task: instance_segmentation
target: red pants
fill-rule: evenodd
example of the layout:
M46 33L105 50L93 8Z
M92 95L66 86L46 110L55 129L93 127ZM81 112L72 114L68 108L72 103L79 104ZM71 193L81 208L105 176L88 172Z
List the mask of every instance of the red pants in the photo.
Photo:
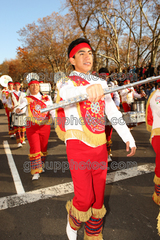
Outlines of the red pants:
M155 163L156 165L155 169L155 173L158 178L160 178L160 136L158 135L159 136L155 136L152 138L152 142L151 143L156 154Z
M131 111L131 105L126 103L125 101L123 104L122 102L122 106L124 110L124 112L128 112Z
M47 151L48 141L50 133L50 125L42 125L34 124L31 122L29 123L27 122L26 132L28 141L30 146L30 153L31 169L31 174L40 173L42 172L42 165L45 160L46 154L47 156Z
M74 186L74 193L75 195L73 199L73 205L77 210L86 212L90 207L97 209L101 209L103 205L104 199L104 194L106 182L107 168L107 157L108 157L107 153L106 144L95 148L89 146L78 140L67 140L67 155L73 182Z

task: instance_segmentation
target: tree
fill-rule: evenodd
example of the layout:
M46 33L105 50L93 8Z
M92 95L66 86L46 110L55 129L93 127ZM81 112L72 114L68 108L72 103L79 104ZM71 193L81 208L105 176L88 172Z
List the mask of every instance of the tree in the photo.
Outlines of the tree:
M77 38L82 37L86 38L90 41L93 53L93 70L97 71L101 67L107 67L111 70L117 67L119 72L130 65L136 65L138 66L149 63L149 59L154 67L160 56L160 7L158 0L83 0L66 0L66 6L70 12L64 16L54 12L52 14L27 25L18 31L22 45L17 48L18 57L14 60L6 61L0 65L0 73L11 74L15 79L19 79L23 75L29 72L37 72L42 78L42 80L48 81L53 80L54 72L62 71L68 74L72 69L71 64L69 63L67 54L68 44Z
M97 62L98 52L104 37L102 33L103 33L102 22L98 15L99 11L99 8L102 3L106 5L106 1L100 0L102 1L94 0L70 0L66 0L67 6L69 9L69 11L72 16L75 23L79 27L81 31L81 35L85 38L90 40L91 45L94 57L93 62L93 70L98 70L98 60Z
M142 12L144 18L148 27L147 30L151 32L147 35L150 35L151 40L146 48L146 50L148 50L150 46L150 50L147 55L148 58L148 55L151 55L151 63L154 67L157 53L160 49L159 46L160 48L160 5L158 1L157 0L151 1L138 0L139 6Z
M18 32L21 37L21 39L24 43L24 47L18 49L18 52L21 56L27 67L29 66L28 60L30 59L32 64L31 65L39 68L37 64L38 62L41 68L41 73L47 69L47 71L52 72L52 76L55 72L60 71L66 71L68 67L67 63L67 53L68 41L78 34L75 27L75 32L72 32L72 23L71 19L69 15L61 16L54 12L49 16L45 17L42 19L38 19L37 24L33 23L29 24Z
M134 64L140 65L151 55L151 61L154 61L152 59L156 59L156 54L159 48L159 31L157 33L160 14L159 13L159 8L158 1L156 0L143 1L139 0L117 0L113 1L81 0L75 0L77 1L70 0L66 0L66 1L74 20L78 25L84 37L89 39L91 43L94 56L94 65L98 66L97 55L112 61L118 66L119 72L122 67L130 65L130 59L134 59L134 63L132 62ZM154 22L152 18L152 28L149 24L149 18L151 21L151 17L147 17L146 12L148 8L151 13L153 12L152 17L155 16ZM123 52L122 45L128 46L125 50L125 53ZM153 34L148 34L149 27ZM130 55L133 51L131 50L134 49L134 57ZM135 52L137 55L135 58Z

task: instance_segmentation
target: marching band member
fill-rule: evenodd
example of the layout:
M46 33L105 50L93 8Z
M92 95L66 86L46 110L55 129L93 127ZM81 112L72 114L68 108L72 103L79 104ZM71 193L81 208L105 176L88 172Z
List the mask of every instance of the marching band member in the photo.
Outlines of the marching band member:
M146 124L147 130L151 132L151 134L150 141L156 154L155 163L156 164L155 169L155 178L154 176L155 189L154 193L152 197L153 201L158 205L160 205L160 80L158 80L158 89L156 90L152 93L151 94L147 102L146 111Z
M107 144L106 142L107 146L108 158L108 162L111 162L112 160L111 155L112 157L111 148L112 142L111 138L113 130L113 129L112 125L106 125L105 128L106 138ZM110 81L109 80L109 72L107 68L101 68L100 67L99 72L100 77L104 78L104 80L106 80L111 87L114 87L114 82ZM120 98L118 92L114 92L110 94L112 95L111 96L118 110L120 109Z
M42 95L39 90L40 90L39 79L38 75L35 73L31 73L27 76L29 80L28 87L29 91L29 95L22 99L19 106L16 110L16 113L22 113L26 112L27 120L26 131L27 137L30 147L30 152L29 156L31 165L31 174L33 175L32 180L37 180L40 176L40 172L41 174L44 170L44 165L47 154L48 138L49 140L50 130L50 125L52 122L50 116L51 113L53 119L54 117L54 110L50 111L50 115L49 113L49 112L42 113L41 114L40 109L45 108L48 106L52 105L53 103L50 96L46 95Z
M4 87L2 91L2 102L5 110L6 116L7 114L7 104L6 106L7 101L7 97L9 93L9 91L7 87Z
M148 131L152 133L151 134L150 141L154 150L156 154L155 163L156 164L155 169L155 173L154 180L155 188L154 192L152 196L153 201L159 206L160 206L160 146L159 148L160 144L160 80L157 80L157 89L153 92L151 94L147 102L146 111L146 126ZM157 218L157 225L158 233L160 236L160 211Z
M122 104L124 111L125 112L131 111L131 105L134 101L134 98L141 98L145 95L141 94L139 94L135 91L133 87L130 88L121 90L120 92ZM125 80L124 82L124 86L125 85L130 83L130 80Z
M11 110L9 105L8 107L8 96L12 93L14 92L13 85L14 87L14 83L11 81L9 81L8 84L8 94L6 98L6 110L8 121L9 134L10 138L14 138L14 127L11 125L12 121L12 108Z
M15 82L14 83L15 91L11 93L8 95L8 99L7 103L8 107L12 113L16 113L15 112L17 108L20 104L21 99L22 99L26 96L25 93L20 91L20 87L21 87L20 83L17 81ZM15 126L14 124L14 132L16 135L16 139L18 146L18 147L22 147L22 144L26 144L25 139L25 132L26 130L24 126Z
M63 109L59 108L56 112L57 119L73 119L70 123L65 124L57 124L56 129L55 129L60 139L66 142L66 146L67 156L74 186L74 197L72 201L68 201L66 206L68 213L66 232L69 240L77 240L77 231L80 227L82 222L85 222L85 240L102 240L103 238L102 234L103 218L106 212L106 210L103 204L107 170L107 156L106 141L104 121L104 111L110 121L113 116L118 119L123 115L118 111L109 93L106 97L104 95L102 87L107 88L107 82L89 73L93 64L93 60L91 47L87 39L80 38L74 41L69 45L68 52L69 59L75 71L71 72L68 81L61 80L57 82L58 93L57 98L57 102L81 95L86 93L89 95L88 100L68 106ZM127 126L118 124L113 126L126 144L126 150L129 151L129 145L132 151L126 156L131 156L135 154L136 149L135 142Z

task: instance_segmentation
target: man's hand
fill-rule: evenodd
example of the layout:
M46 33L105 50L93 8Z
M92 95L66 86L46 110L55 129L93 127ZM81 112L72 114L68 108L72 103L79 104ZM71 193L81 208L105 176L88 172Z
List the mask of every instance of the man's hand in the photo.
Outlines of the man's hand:
M134 90L132 89L128 89L128 93L132 92Z
M147 100L147 95L146 94L142 89L141 93L141 97L145 97Z
M19 108L18 108L14 111L17 113L21 113L23 111Z
M129 157L130 157L134 155L136 151L136 147L132 147L131 150L131 152L126 156ZM126 151L129 152L129 143L130 145L129 141L127 142L126 143Z
M86 91L89 97L88 98L89 101L92 102L96 102L100 100L100 99L104 97L104 94L101 84L95 84L93 85L92 85L88 87L87 87Z

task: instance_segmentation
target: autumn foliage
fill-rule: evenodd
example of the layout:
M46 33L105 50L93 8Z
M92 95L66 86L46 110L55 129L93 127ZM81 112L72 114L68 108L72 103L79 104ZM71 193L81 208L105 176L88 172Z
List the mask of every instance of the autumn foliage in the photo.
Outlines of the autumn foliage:
M125 1L121 0L110 1L102 0L65 0L65 5L68 9L68 14L63 16L58 13L54 12L49 16L45 17L27 25L18 31L20 37L21 45L17 49L17 57L8 61L4 61L0 66L0 73L10 75L15 80L23 81L25 74L29 72L36 72L42 74L45 82L51 77L48 77L59 71L62 71L68 74L72 69L67 56L67 49L70 42L79 37L83 37L89 39L92 47L94 59L93 70L97 71L101 67L107 66L111 70L118 69L118 72L131 65L135 65L140 66L146 64L150 61L155 66L160 59L160 32L159 28L160 22L160 8L157 0L150 0L146 1L140 0L129 0Z

